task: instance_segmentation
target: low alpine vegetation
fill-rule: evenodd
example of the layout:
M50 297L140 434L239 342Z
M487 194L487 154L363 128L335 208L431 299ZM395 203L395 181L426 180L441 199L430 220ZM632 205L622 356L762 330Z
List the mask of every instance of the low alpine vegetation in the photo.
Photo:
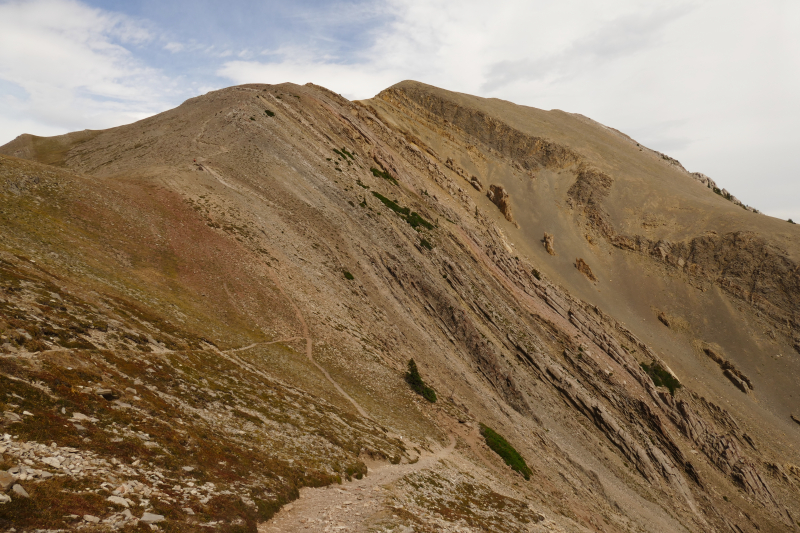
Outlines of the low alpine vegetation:
M505 438L487 426L481 423L480 430L488 446L503 459L506 464L516 471L523 475L526 480L529 480L532 472L523 458L511 444L506 441Z
M398 185L398 183L394 177L390 174L384 170L380 170L376 168L372 167L370 170L375 177L380 177L385 179L391 182L395 185Z
M274 117L275 115L275 113L269 110L265 110L265 114L269 117Z
M354 157L346 148L342 148L341 151L334 148L333 151L345 161L349 158L354 161Z
M649 365L645 363L639 364L642 368L651 378L656 387L663 386L670 390L670 394L674 396L676 390L682 387L682 386L678 379L660 365L658 362L654 361Z
M432 403L435 403L437 399L434 389L426 385L421 376L414 360L410 358L408 365L408 370L405 376L406 381L414 391L422 396L428 401Z
M410 208L401 206L395 201L389 199L379 193L373 191L372 194L388 207L396 213L410 225L416 229L420 226L430 230L434 228L434 225L429 222L417 213L410 210Z

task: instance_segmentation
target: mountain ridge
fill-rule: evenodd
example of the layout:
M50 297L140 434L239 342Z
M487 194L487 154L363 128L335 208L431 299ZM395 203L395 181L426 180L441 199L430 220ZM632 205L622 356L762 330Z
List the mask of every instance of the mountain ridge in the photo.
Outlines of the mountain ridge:
M798 293L796 229L740 208L631 139L574 115L463 95L407 81L357 103L315 85L248 85L211 92L137 124L50 140L22 137L1 148L3 255L3 377L23 399L34 398L33 383L43 382L52 396L22 404L6 395L6 424L21 436L3 445L23 459L25 442L50 438L21 415L49 420L56 448L72 447L124 465L125 475L50 469L52 479L35 473L26 487L34 497L0 505L0 521L62 528L63 516L34 513L67 478L81 486L72 504L128 529L145 525L101 503L106 494L132 494L128 508L164 515L161 527L196 531L204 520L225 531L271 527L323 530L345 517L333 505L312 516L285 504L315 487L418 461L456 441L453 458L392 481L361 519L347 518L355 531L407 527L416 530L578 531L793 530L797 517L797 426L790 417L796 388ZM480 423L500 432L532 467L531 483L522 481L479 438ZM440 399L435 405L419 400L404 382L403 372L412 357ZM60 434L53 428L67 421L57 406L70 404L98 421ZM78 395L88 381L67 367L80 363L95 389L112 390L117 398ZM657 367L683 384L673 392L654 385ZM188 435L181 440L157 422L160 417ZM552 256L539 241L545 232L554 235ZM146 440L123 428L150 427ZM199 482L220 486L197 498ZM133 456L149 465L136 471Z

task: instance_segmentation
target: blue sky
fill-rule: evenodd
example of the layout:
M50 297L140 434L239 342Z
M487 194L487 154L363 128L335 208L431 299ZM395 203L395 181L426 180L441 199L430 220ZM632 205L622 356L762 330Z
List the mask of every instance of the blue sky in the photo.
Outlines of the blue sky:
M800 128L800 4L795 0L690 0L671 2L648 0L525 0L476 0L290 1L132 0L126 1L0 0L0 145L23 133L50 135L88 128L105 128L131 122L175 106L189 97L239 83L315 82L351 98L367 98L402 79L415 79L451 90L504 99L535 107L578 112L629 134L644 144L680 159L689 170L706 173L746 203L776 217L800 219Z

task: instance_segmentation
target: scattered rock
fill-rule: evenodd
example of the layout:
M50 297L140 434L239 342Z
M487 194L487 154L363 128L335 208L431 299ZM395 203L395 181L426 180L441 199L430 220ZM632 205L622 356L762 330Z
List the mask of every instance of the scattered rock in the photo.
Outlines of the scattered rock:
M477 191L482 192L483 188L483 186L479 179L475 176L474 175L469 179L470 183Z
M165 520L165 516L152 513L145 512L142 516L140 520L145 523L150 524L161 522Z
M12 486L12 491L16 494L20 496L25 498L29 498L30 497L26 490L20 485L16 484Z
M188 515L195 515L193 509L189 508L183 508L183 511Z
M6 495L7 494L0 493L0 504L4 504L10 502L11 500L10 496Z
M98 395L109 401L112 401L117 399L121 396L117 393L111 389L100 388L95 391L97 395Z
M544 236L542 241L547 252L551 255L556 255L554 248L554 236L546 232L545 231Z
M5 411L4 416L8 421L12 423L21 421L21 417L15 413L9 411Z
M800 418L799 418L793 414L790 415L790 416L793 421L798 424L800 424Z
M579 272L580 272L590 280L596 282L597 280L588 264L581 258L577 258L576 261L575 266Z
M113 496L113 495L106 498L109 502L123 506L127 508L129 505L128 501L124 498L117 496Z
M89 514L83 516L84 521L92 523L98 523L100 522L100 518Z
M5 492L9 487L13 485L17 478L13 475L5 471L0 471L0 491Z
M671 324L669 319L668 318L663 312L659 312L658 317L657 317L660 322L669 328L671 327Z

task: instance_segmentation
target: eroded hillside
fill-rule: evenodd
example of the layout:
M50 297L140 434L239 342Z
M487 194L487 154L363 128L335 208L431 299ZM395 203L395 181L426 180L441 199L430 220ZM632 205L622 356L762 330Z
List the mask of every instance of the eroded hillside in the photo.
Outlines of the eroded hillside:
M334 528L369 531L785 531L800 526L799 426L790 418L797 393L797 229L736 206L660 155L587 118L451 93L406 81L365 102L350 102L316 85L243 85L197 97L172 110L128 126L47 139L23 136L0 149L1 296L3 453L10 501L0 504L0 522L4 527L196 531L325 531ZM487 446L480 425L496 429L525 459L532 475L526 481ZM403 376L412 357L439 399L431 404L412 392Z

